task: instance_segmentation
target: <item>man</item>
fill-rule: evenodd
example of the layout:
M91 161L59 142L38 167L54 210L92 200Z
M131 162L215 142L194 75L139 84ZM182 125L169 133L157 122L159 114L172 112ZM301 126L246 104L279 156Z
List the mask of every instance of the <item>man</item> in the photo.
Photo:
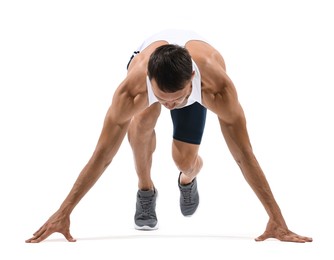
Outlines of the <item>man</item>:
M199 203L196 175L200 172L203 162L198 153L205 124L207 109L216 114L219 121L222 133L233 156L248 183L263 205L269 217L265 232L254 240L262 241L271 237L282 241L301 242L311 242L312 238L301 236L290 231L276 202L263 172L253 152L247 131L245 117L237 96L236 90L231 80L226 73L224 60L220 53L209 44L205 39L193 32L177 30L165 30L147 39L133 55L129 63L127 76L115 91L111 105L107 112L101 134L91 158L81 172L68 195L60 207L32 237L25 242L32 243L40 242L55 232L62 233L68 241L75 241L70 232L70 215L73 209L96 182L114 158L126 134L133 150L136 171L139 178L135 217L135 228L145 230L158 228L158 222L155 209L158 192L151 178L150 172L156 143L154 128L161 110L161 105L170 110L174 128L172 150L172 157L179 170L178 183L180 191L180 208L183 215L188 216L195 212Z

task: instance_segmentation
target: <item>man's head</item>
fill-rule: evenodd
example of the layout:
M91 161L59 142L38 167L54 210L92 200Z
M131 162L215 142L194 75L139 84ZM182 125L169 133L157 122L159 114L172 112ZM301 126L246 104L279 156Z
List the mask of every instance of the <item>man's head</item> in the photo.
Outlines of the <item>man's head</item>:
M184 48L177 45L169 44L158 47L151 55L148 64L148 76L151 82L153 91L159 102L169 109L179 108L185 105L191 92L192 85L191 83L194 73L192 67L192 60L188 51Z
M158 86L161 91L168 93L172 93L183 89L192 78L193 73L192 64L192 60L188 50L180 46L172 44L169 44L158 47L151 55L148 64L148 76L151 81L154 79Z

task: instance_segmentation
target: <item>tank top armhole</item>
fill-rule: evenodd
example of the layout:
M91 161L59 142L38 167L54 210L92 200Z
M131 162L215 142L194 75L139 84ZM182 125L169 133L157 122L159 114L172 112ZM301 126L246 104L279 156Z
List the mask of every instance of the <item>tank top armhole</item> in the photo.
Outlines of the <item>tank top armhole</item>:
M146 81L148 96L149 106L153 104L154 103L158 102L158 100L155 96L153 92L151 84L148 76L146 76Z

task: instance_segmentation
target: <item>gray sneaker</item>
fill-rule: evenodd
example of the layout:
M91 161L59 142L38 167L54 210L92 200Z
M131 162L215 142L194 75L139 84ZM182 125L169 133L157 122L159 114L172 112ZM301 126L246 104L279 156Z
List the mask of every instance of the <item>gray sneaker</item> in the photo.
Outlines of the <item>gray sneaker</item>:
M158 223L156 214L155 209L156 205L156 201L158 193L156 189L152 190L145 191L143 190L138 190L137 194L136 209L135 215L134 217L135 225L135 229L140 230L154 230L158 228Z
M199 203L199 196L197 186L197 182L196 177L191 183L184 185L180 184L180 179L181 173L180 173L178 181L178 185L180 190L180 205L181 211L184 216L189 216L194 214L198 207Z

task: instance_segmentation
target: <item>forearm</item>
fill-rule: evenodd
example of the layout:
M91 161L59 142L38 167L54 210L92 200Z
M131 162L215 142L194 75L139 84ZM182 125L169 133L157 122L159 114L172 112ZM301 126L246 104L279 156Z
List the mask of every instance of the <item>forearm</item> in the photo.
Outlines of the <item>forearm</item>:
M242 172L244 177L261 202L270 218L278 221L282 221L283 217L280 209L275 199L268 182L261 168L254 155L252 154L247 158L243 158L238 161L237 162Z
M104 128L100 137L96 148L92 156L84 168L83 168L68 195L62 204L59 210L66 214L70 214L74 208L84 196L92 187L97 181L111 162L118 150L126 133L128 124L124 124L126 125L120 127L116 127L111 130L110 131L108 127Z
M253 152L247 132L245 119L241 116L238 120L235 120L234 124L226 124L222 121L220 121L222 131L228 146L234 158L241 170L246 180L259 199L263 205L269 217L281 222L284 221L279 207L274 197L268 182Z
M103 161L97 158L93 155L92 157L80 173L73 186L69 193L61 205L59 210L66 214L70 214L78 203L93 186L100 177L107 167L109 163Z

